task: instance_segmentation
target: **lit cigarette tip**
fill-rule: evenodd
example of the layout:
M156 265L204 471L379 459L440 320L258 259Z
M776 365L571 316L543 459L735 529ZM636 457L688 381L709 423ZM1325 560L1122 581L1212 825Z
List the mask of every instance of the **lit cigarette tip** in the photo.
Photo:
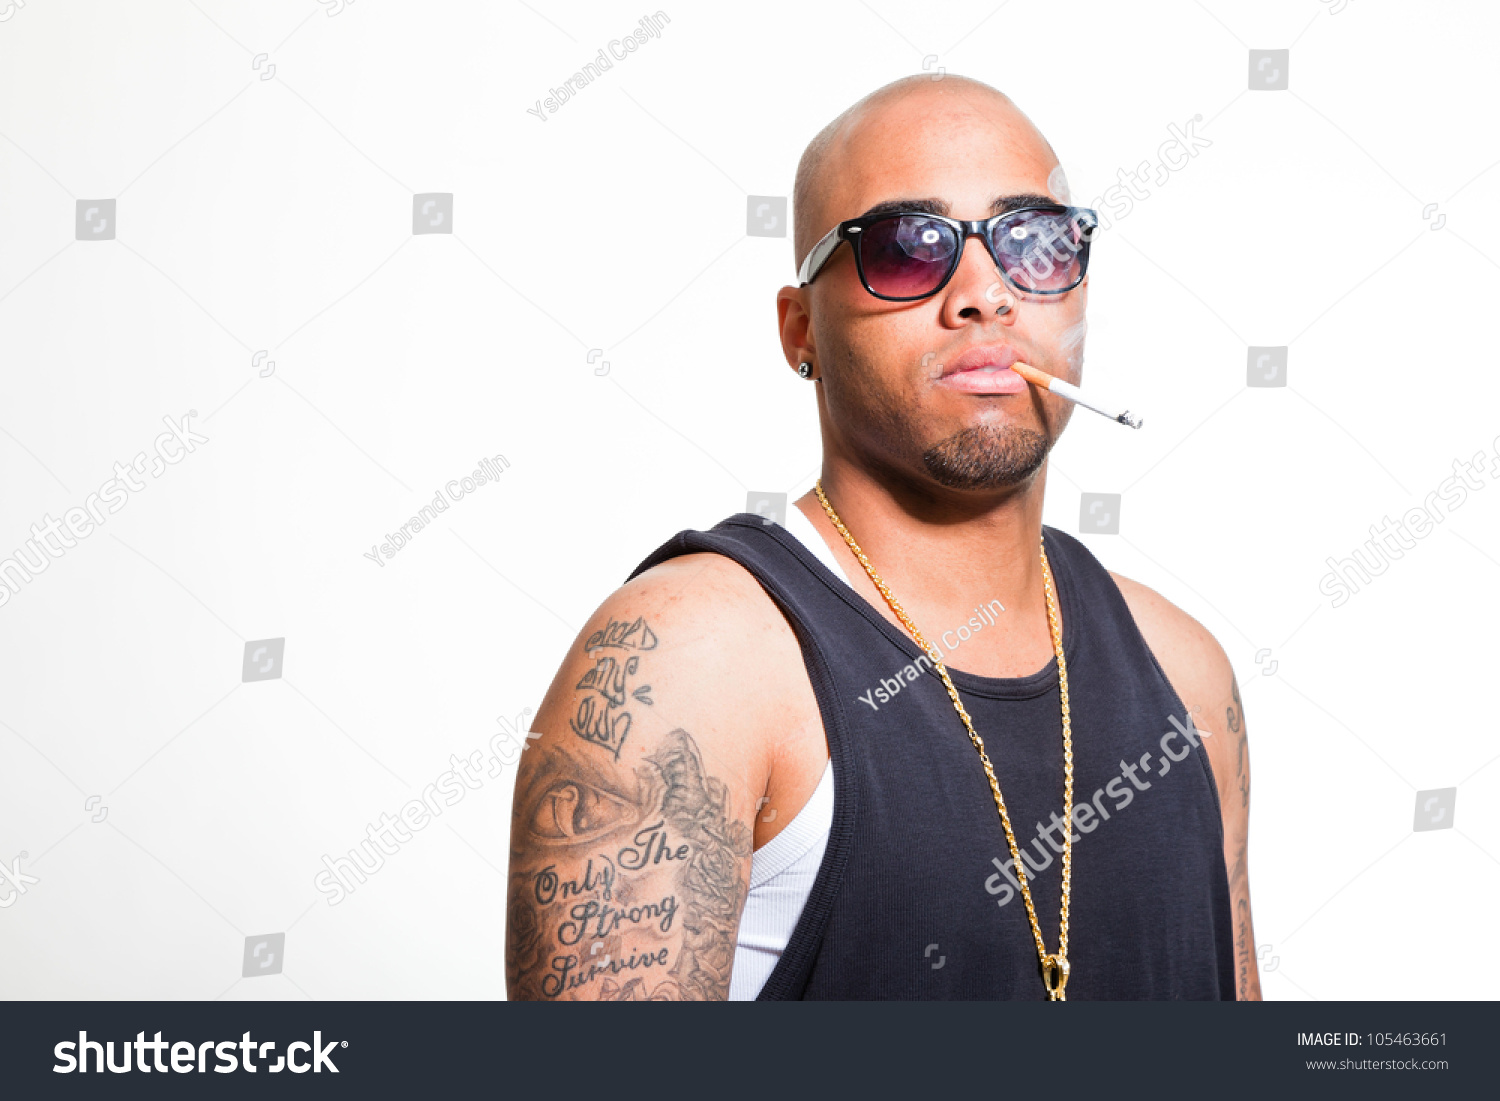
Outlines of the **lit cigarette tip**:
M1027 364L1016 362L1010 368L1038 388L1047 390L1119 423L1138 429L1142 427L1143 419L1126 411L1118 413L1102 407L1086 396L1075 386L1065 380L1057 378Z

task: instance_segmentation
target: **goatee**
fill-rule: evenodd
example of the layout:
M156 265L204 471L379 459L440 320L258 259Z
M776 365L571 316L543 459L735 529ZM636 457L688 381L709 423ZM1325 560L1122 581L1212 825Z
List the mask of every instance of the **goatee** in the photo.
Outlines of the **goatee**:
M1031 478L1044 462L1050 449L1050 442L1045 435L1029 428L1014 426L977 425L964 429L927 449L921 456L926 469L940 484L952 489L991 489L1017 485Z

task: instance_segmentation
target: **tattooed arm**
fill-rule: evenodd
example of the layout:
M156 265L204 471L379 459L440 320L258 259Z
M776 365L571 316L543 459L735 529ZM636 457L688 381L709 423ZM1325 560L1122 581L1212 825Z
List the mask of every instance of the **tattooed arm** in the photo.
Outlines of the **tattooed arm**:
M1211 716L1223 715L1224 737L1205 740L1218 785L1225 828L1225 853L1234 918L1237 992L1240 1000L1261 1000L1258 963L1250 908L1248 869L1248 818L1250 798L1250 766L1245 715L1236 680L1231 669L1229 673L1230 688L1226 694L1222 688L1222 671L1219 676L1220 688L1217 711L1209 710Z
M1147 587L1112 573L1144 637L1183 703L1193 714L1195 726L1210 736L1202 738L1219 793L1224 839L1224 855L1231 901L1237 999L1261 1000L1261 993L1250 900L1248 861L1248 822L1250 802L1250 764L1245 715L1233 669L1221 646L1201 624Z
M738 609L746 593L739 567L716 555L689 555L648 571L607 600L581 632L547 694L532 729L542 734L523 756L517 778L512 821L506 953L508 997L532 1000L723 1000L727 997L738 926L749 882L755 797L765 786L768 754L754 735L764 707Z

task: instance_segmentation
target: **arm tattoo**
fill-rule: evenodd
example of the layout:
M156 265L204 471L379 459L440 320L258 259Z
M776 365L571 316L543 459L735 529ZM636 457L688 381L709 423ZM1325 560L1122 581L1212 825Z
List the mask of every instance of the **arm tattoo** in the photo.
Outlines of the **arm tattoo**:
M1243 710L1237 683L1237 679L1232 673L1232 697L1233 701L1226 709L1226 714L1228 726L1231 733L1241 733L1241 715Z
M635 675L639 667L640 656L629 651L648 651L656 648L657 637L641 616L632 623L611 619L605 627L591 634L584 646L584 653L595 656L595 663L574 688L589 691L580 700L576 714L570 721L571 731L583 740L611 750L617 762L633 721L631 715L625 708L629 678ZM629 692L629 697L645 705L651 706L650 685L639 685ZM597 653L610 649L619 653Z
M1229 871L1228 880L1232 893L1236 893L1240 889L1238 885L1243 881L1248 885L1247 864L1247 853L1248 847L1246 839L1241 839L1233 868Z
M1244 710L1237 684L1237 679L1232 675L1232 695L1233 701L1226 709L1227 724L1231 733L1240 735L1237 743L1236 776L1242 799L1242 807L1248 808L1250 782L1247 767L1247 733L1244 728Z
M1251 971L1255 964L1252 954L1250 940L1250 915L1248 898L1241 896L1236 903L1236 922L1237 996L1239 1000L1250 1000L1250 981Z
M589 993L601 1000L726 1000L734 955L736 927L747 891L742 867L752 848L750 827L730 818L728 787L705 772L697 744L684 730L674 729L623 785L615 771L572 758L553 746L541 758L517 795L508 907L507 980L510 998L557 1000Z
M1249 886L1247 868L1247 840L1241 838L1235 858L1233 869L1229 872L1229 886L1235 912L1233 941L1235 946L1237 999L1242 1000L1251 1000L1251 978L1258 965L1253 958L1253 940L1249 899Z

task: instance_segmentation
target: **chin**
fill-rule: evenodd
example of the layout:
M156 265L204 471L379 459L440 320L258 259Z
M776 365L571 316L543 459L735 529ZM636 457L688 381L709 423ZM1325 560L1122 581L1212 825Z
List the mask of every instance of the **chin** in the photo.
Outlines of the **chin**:
M923 466L931 477L947 488L965 490L1001 489L1026 484L1038 473L1050 450L1051 439L1034 429L1008 424L987 424L968 427L929 447L922 455Z

